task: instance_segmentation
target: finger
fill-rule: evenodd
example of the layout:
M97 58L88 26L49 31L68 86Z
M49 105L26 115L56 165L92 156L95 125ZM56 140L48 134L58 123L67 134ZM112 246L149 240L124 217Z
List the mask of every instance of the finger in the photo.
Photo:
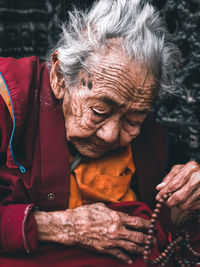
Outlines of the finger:
M124 263L128 264L132 264L133 263L132 259L120 250L118 249L109 249L105 250L105 253L107 253L117 258Z
M124 240L135 243L140 245L144 245L146 243L148 236L142 232L129 230L125 228L120 230L116 239L123 240Z
M200 210L200 199L196 202L198 203L193 204L190 209L194 211L195 210Z
M156 190L160 190L168 184L177 173L178 175L178 173L181 169L184 166L182 165L175 165L168 174L166 177L165 175L165 177L161 183L157 185Z
M183 166L177 175L175 177L171 177L171 179L160 191L157 195L156 198L158 200L165 194L171 192L173 192L179 190L186 182L187 184L188 179L191 177L192 173L196 172L199 168L199 165L195 162L190 162Z
M150 220L147 220L143 218L136 216L129 216L128 214L122 213L119 212L119 214L121 222L124 226L128 226L138 230L148 229L150 225Z
M180 206L178 207L185 210L190 208L196 202L197 202L200 196L200 171L199 171L192 174L189 180L182 188L171 195L171 196L166 203L167 205L171 207L174 206Z
M184 186L179 190L173 193L169 199L167 200L166 205L170 207L179 206L177 207L181 208L180 206L184 204L188 199L190 195L190 192L189 192L187 184Z
M115 247L123 248L125 250L132 253L139 255L143 255L144 251L144 246L142 246L133 242L131 242L123 240L117 240L119 241L115 241Z
M185 210L190 209L195 209L193 208L199 206L200 202L200 171L195 173L191 176L191 178L188 183L189 190L188 191L188 195L190 191L190 194L186 200L185 200L183 204L179 205L181 209Z

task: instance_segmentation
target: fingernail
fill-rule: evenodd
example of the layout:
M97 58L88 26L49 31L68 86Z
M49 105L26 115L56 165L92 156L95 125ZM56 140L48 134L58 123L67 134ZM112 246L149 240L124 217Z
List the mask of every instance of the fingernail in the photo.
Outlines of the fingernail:
M129 259L128 264L133 264L133 262L134 261L130 260Z
M158 184L156 187L157 191L158 190L166 185L164 181L163 183Z
M160 196L158 194L156 197L157 202L160 198Z

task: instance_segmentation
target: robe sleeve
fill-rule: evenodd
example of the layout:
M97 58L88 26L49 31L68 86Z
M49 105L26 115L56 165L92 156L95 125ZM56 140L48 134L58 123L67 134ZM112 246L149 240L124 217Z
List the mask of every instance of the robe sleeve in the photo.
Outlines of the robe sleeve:
M0 252L8 252L25 251L29 253L35 249L37 245L37 231L36 222L33 214L34 206L33 204L7 204L7 199L11 199L12 189L12 175L5 171L9 167L6 167L7 149L8 147L12 129L12 121L8 110L6 105L1 96L0 97Z

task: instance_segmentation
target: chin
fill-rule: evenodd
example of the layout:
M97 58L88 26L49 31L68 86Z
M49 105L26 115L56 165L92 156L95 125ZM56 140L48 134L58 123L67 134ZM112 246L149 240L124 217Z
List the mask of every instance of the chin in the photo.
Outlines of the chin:
M98 158L100 157L108 151L106 150L107 151L102 150L98 150L92 149L89 148L84 146L84 147L77 145L75 145L76 149L80 152L79 153L86 157L91 158Z
M99 152L100 151L96 152L97 151L84 150L78 149L79 152L84 156L90 158L98 158L102 156L102 155L106 153L107 152L101 152L103 151Z

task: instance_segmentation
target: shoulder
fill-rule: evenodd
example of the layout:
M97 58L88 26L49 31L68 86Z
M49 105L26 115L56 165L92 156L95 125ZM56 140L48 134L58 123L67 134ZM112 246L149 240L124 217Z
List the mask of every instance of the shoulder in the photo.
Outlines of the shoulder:
M166 169L166 164L168 157L168 137L167 130L161 124L156 121L154 113L150 113L145 120L141 128L141 130L140 134L133 142L134 146L137 147L137 150L141 148L144 152L148 150L150 155L152 155L157 166L159 165L163 165L163 169L165 167Z
M9 58L0 58L0 73L4 80L6 84L7 89L9 93L13 108L15 118L16 122L16 126L19 126L26 116L27 112L31 107L30 105L33 104L35 96L38 96L39 88L40 86L42 73L46 70L46 80L48 80L48 71L45 62L41 62L37 56L31 56L33 57L19 58L21 59Z

